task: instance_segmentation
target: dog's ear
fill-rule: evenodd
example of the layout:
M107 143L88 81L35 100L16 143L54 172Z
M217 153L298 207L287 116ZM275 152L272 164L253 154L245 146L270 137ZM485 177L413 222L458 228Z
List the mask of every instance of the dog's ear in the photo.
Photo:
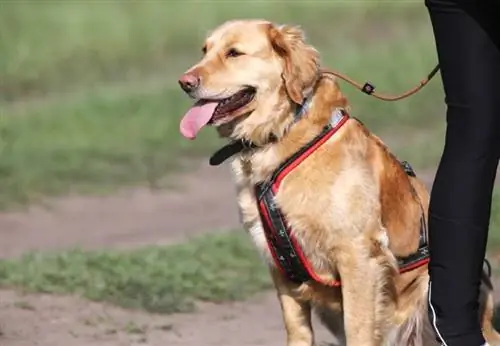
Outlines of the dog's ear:
M299 27L283 25L284 26L277 26L270 24L268 33L271 44L276 53L284 60L284 70L283 77L286 90L291 100L298 104L302 104L305 97L305 90L312 88L317 79L319 71L319 53L311 46L306 44L304 33Z

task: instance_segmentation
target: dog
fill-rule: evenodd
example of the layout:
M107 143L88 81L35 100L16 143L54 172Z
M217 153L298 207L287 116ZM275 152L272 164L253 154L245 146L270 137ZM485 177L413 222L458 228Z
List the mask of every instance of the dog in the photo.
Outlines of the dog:
M212 126L229 143L212 157L211 164L219 164L229 158L237 189L237 198L243 225L268 265L280 303L289 346L310 346L315 344L310 314L315 311L342 345L357 346L393 345L418 346L439 345L432 327L433 315L428 313L429 277L427 271L427 214L429 195L425 186L408 166L397 160L385 144L358 120L349 115L349 104L334 77L321 72L319 52L307 43L301 28L289 25L278 25L269 21L253 19L225 22L208 35L202 49L203 57L179 79L180 86L196 102L181 120L180 131L187 138L194 139L204 126ZM492 284L485 270L482 278L479 316L485 337L491 345L500 345L500 336L492 326L493 309Z

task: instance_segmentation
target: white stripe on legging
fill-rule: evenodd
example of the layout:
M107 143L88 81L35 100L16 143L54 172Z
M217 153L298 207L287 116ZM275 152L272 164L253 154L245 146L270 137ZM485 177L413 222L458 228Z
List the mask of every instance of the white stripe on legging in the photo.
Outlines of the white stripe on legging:
M432 313L432 325L439 339L439 340L442 344L442 346L448 346L444 339L443 338L437 327L437 316L434 307L432 306L431 299L431 281L429 281L428 296L428 303Z

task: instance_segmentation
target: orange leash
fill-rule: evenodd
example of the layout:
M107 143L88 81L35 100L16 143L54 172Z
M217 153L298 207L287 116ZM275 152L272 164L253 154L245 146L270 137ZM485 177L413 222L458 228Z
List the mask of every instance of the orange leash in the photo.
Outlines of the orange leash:
M425 86L429 83L432 78L436 75L440 68L438 63L430 72L425 79L421 80L419 84L413 88L399 95L391 96L393 95L386 95L375 92L375 86L367 81L364 85L355 81L347 76L335 71L326 69L320 71L324 74L333 75L343 80L357 88L359 90L369 95L381 100L388 101L395 101L403 99L415 94L421 90Z

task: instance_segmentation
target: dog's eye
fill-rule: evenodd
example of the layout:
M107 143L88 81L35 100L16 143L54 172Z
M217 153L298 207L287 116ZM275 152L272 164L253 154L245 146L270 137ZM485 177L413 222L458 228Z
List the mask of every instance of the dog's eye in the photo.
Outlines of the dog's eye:
M231 48L227 51L226 56L229 57L237 57L245 54L239 51L234 48Z
M202 50L203 55L205 55L207 52L207 48L208 47L204 46L203 45Z

